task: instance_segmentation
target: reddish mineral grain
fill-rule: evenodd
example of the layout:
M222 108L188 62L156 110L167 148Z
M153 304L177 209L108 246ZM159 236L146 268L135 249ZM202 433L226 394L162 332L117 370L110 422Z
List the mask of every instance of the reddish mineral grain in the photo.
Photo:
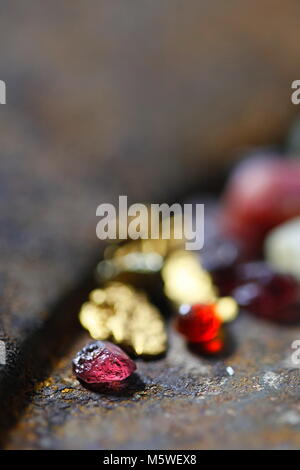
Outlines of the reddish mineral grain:
M109 384L122 381L129 377L136 369L136 365L127 355L123 350L114 344L106 341L96 341L89 344L79 351L73 361L73 370L77 378L88 384Z
M221 216L221 223L223 232L240 240L254 254L260 250L265 236L272 228L293 217L300 215L300 162L296 160L286 160L270 156L262 157L257 156L248 159L239 165L230 179L223 200L223 206Z
M237 276L241 284L233 290L232 295L241 307L243 307L255 315L274 321L281 322L292 322L300 319L299 297L300 289L300 285L298 281L291 276L274 272L265 262L253 262L241 265L238 270Z
M176 326L178 331L185 336L188 341L192 343L202 343L210 341L216 338L219 332L221 325L221 321L216 313L214 304L205 305L203 304L196 304L191 306L185 305L181 306L177 318Z

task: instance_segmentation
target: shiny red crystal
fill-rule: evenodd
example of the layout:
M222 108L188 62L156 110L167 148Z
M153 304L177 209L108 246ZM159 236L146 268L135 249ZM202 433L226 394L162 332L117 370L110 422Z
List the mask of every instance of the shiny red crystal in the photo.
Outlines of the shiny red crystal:
M225 233L242 241L251 254L259 251L263 240L268 231L277 225L300 214L300 162L267 156L263 157L253 157L240 164L234 172L228 184L223 200L223 205L221 217L221 224Z
M222 323L216 314L214 304L205 305L203 304L196 304L191 306L184 305L180 308L176 323L177 330L185 336L188 341L194 343L210 341L217 337Z
M247 263L239 267L238 277L240 281L240 285L234 289L232 294L240 306L243 307L255 315L271 320L281 322L288 322L295 321L300 319L300 314L299 299L300 289L298 281L291 276L274 272L264 262L257 262L255 263Z
M79 351L73 361L73 370L77 378L88 384L108 384L122 381L129 377L136 369L136 365L127 355L123 350L114 344L106 341L96 341L89 344Z

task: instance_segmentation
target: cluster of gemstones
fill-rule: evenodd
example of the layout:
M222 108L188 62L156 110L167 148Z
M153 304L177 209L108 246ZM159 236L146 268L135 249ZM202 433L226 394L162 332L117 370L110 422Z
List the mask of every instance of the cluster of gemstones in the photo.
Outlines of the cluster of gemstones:
M211 271L214 281L222 294L233 295L240 307L257 316L273 321L283 323L300 321L300 161L296 159L284 158L272 155L259 156L255 155L238 166L228 183L220 210L220 223L223 236L223 243L229 243L233 246L231 259L226 263L217 262Z
M135 371L135 364L119 346L123 347L133 356L153 356L163 354L167 347L167 334L163 317L145 294L153 280L170 307L176 312L173 325L189 344L196 346L200 353L214 355L223 351L226 343L226 324L234 320L241 309L264 319L281 323L300 321L300 160L266 154L249 157L233 171L218 207L214 232L206 241L204 249L197 253L184 250L184 240L138 240L107 248L105 259L98 266L96 275L101 287L92 292L88 301L83 305L79 316L82 324L96 341L80 351L74 360L73 366L76 376L85 384L123 382Z
M238 313L238 307L236 301L230 296L219 297L217 288L210 273L204 268L199 257L193 252L189 252L181 250L177 250L170 254L165 262L162 271L162 276L164 283L164 290L165 294L171 301L177 312L175 320L175 327L186 339L190 343L197 346L198 351L204 354L215 354L220 353L223 349L225 344L226 338L225 324L234 320Z

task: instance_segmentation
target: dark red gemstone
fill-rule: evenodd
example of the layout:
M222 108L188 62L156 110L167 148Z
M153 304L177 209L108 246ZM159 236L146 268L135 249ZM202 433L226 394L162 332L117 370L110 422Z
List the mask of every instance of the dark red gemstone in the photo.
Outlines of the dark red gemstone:
M189 342L207 342L217 337L222 323L216 314L214 304L205 305L203 304L190 305L182 305L180 308L176 323L177 330L184 335Z
M272 320L282 322L288 322L300 319L300 309L297 307L299 303L299 282L290 276L273 272L265 263L247 263L246 265L242 265L239 270L240 275L239 279L241 285L234 289L232 294L240 306L257 315Z
M237 238L244 244L246 249L253 253L259 252L264 238L270 229L287 220L300 214L300 162L295 160L286 160L267 155L268 156L255 156L241 163L234 172L228 184L223 200L223 207L221 221L224 233Z
M106 341L96 341L89 344L79 351L73 361L73 370L77 378L88 384L108 384L122 381L129 377L136 369L136 365L127 355L123 350L114 344Z

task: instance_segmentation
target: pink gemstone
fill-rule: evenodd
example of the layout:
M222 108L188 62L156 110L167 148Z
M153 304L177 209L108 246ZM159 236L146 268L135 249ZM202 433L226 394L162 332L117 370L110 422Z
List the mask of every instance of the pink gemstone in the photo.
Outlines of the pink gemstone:
M241 163L236 169L230 179L223 199L222 220L223 231L228 235L235 237L242 242L246 243L248 249L254 253L260 249L263 239L270 229L287 220L300 214L300 162L295 160L289 160L268 156L263 157L255 156Z
M127 355L124 351L114 344L106 341L96 341L89 344L79 351L73 361L73 370L77 378L88 384L106 384L123 381L131 375L136 369L136 365Z

